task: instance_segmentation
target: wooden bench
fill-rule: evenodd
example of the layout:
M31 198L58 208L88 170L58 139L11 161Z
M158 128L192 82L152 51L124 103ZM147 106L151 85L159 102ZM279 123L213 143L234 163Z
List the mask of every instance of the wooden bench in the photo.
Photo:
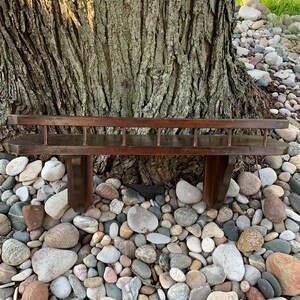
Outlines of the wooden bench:
M89 207L93 200L93 155L205 155L203 199L210 207L214 207L225 200L235 162L237 155L280 155L286 153L287 143L268 137L268 129L280 129L288 127L288 121L282 120L241 119L237 120L225 119L212 120L206 119L166 119L144 118L98 117L63 116L29 115L9 115L8 124L23 125L32 125L43 126L43 134L26 134L18 137L8 143L8 151L15 154L30 155L65 155L67 159L68 191L68 199L70 206L77 210ZM82 134L48 134L49 126L76 126L82 128ZM87 127L109 127L120 128L119 134L87 134ZM193 129L193 134L187 135L168 135L160 133L165 128ZM127 134L130 128L155 128L155 134L137 135L139 134ZM233 129L243 129L260 130L261 135L233 135ZM227 135L206 135L199 132L204 129L226 129Z

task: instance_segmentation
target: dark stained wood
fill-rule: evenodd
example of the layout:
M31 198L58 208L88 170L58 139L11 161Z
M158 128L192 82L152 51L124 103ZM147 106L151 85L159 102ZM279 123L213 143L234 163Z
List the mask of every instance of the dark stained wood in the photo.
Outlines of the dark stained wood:
M126 145L122 147L122 135L87 135L87 145L82 145L82 135L48 135L48 145L43 145L43 140L42 135L31 134L21 136L9 142L8 149L10 153L30 155L37 154L42 154L49 155L53 154L68 155L79 155L83 154L88 155L280 155L286 152L287 148L287 143L269 138L267 147L263 146L264 136L232 136L231 146L228 148L228 140L227 136L221 136L203 135L199 137L197 146L194 146L194 136L178 135L161 135L160 140L160 146L157 146L157 135L126 135Z
M228 190L233 169L234 169L236 158L235 156L206 156L205 161L204 178L203 199L211 208L219 206L226 199L226 195Z
M176 119L158 118L134 118L112 117L99 117L69 116L56 116L34 115L8 115L8 123L18 125L39 125L58 126L101 127L130 127L153 128L212 128L225 129L250 128L264 129L266 128L273 129L288 128L288 120L260 119L186 119L180 118Z

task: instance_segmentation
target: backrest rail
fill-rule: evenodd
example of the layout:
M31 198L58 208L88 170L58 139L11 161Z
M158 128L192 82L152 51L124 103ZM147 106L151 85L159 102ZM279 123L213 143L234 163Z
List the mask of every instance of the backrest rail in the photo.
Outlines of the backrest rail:
M161 130L159 127L157 130L157 145L159 148L161 141Z
M205 128L228 129L244 129L248 128L265 129L280 129L288 127L288 120L258 119L217 119L213 120L205 119L187 119L179 118L175 119L157 118L133 118L111 117L97 117L63 116L26 115L9 115L8 120L8 124L25 125L71 126L88 127L123 127L132 128L136 127L145 128Z

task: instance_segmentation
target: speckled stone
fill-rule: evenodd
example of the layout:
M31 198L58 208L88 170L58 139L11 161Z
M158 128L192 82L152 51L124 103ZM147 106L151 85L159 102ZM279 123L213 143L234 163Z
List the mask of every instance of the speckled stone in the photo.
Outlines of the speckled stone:
M259 178L253 174L249 172L243 172L238 176L237 181L240 187L240 192L245 195L248 196L256 194L258 192L261 185L261 182Z
M226 277L223 267L219 266L221 265L211 264L213 265L209 265L201 269L201 271L205 276L208 283L212 286L223 283L225 281Z
M202 194L200 190L194 186L184 180L181 180L177 183L176 188L176 194L179 200L184 203L187 204L193 204L201 201L202 197Z
M171 300L187 299L190 291L189 287L184 283L176 283L168 290L167 295L168 299Z
M191 263L192 263L192 259L188 256L183 254L176 254L171 258L170 263L171 268L178 268L182 270L182 269L186 269L186 268L190 267Z
M22 202L18 202L14 204L13 204L10 209L8 215L9 218L11 222L12 227L17 230L24 230L26 229L26 225L22 212L22 207L26 205L27 204Z
M117 199L119 198L119 194L117 190L112 184L105 183L101 183L96 187L95 191L98 195L106 199L113 200L113 199Z
M264 243L264 239L262 235L255 229L253 227L249 227L244 230L241 234L237 244L237 248L242 252L244 252L259 251Z
M8 239L3 243L2 248L2 258L3 262L10 266L15 266L19 265L25 261L30 257L30 250L26 245L19 241L15 239Z
M183 208L179 208L174 212L174 216L176 223L182 226L190 226L194 224L197 220L198 219L198 215L196 211L192 208L188 207L181 207Z
M291 247L290 243L284 240L278 239L274 239L276 240L268 241L262 246L268 250L272 250L274 252L280 252L289 254L291 251Z
M277 197L272 197L264 200L264 213L267 219L271 221L273 223L279 223L283 221L287 218L286 208L283 202Z

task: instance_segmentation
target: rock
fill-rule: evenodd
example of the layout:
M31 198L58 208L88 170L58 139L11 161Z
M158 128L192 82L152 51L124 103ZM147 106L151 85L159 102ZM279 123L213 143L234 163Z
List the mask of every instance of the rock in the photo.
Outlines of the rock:
M103 198L111 200L120 198L119 197L119 194L115 187L111 184L104 183L100 183L96 188L95 191L97 194Z
M134 231L140 233L145 233L153 231L157 228L158 224L158 220L156 216L154 214L143 208L138 206L134 206L129 209L127 215L127 221L130 228Z
M29 190L27 186L23 186L19 187L16 191L16 195L19 197L20 201L25 202L29 200L30 198Z
M51 217L56 220L58 220L62 217L65 212L69 207L68 202L68 190L66 189L52 196L46 201L45 206L45 212Z
M235 197L239 194L240 188L239 186L234 179L231 178L229 187L227 192L226 197Z
M182 226L190 226L194 224L197 220L198 219L198 215L196 211L192 208L188 207L183 207L176 209L174 213L174 216L176 223Z
M11 230L11 223L8 217L5 215L1 213L0 216L0 236L4 236L10 232Z
M266 298L269 299L274 297L274 291L272 285L265 279L262 278L258 280L258 285L259 289Z
M59 276L51 282L50 287L50 291L58 298L65 298L69 296L71 292L71 286L67 278L63 276Z
M246 216L242 215L238 217L236 221L236 224L239 229L243 231L244 230L249 227L250 227L250 219Z
M179 200L184 203L187 204L193 204L201 201L202 199L202 194L200 190L187 182L185 180L181 180L177 183L176 188L176 194Z
M38 176L42 169L42 162L41 160L37 160L35 161L30 163L26 165L25 170L20 173L19 177L19 181L23 182L35 180Z
M205 283L200 286L200 287L192 289L191 293L190 294L190 300L207 300L208 295L211 293L211 289L209 285L210 284Z
M300 154L296 154L298 155L291 157L291 158L289 162L296 166L297 170L300 170Z
M22 156L20 157L15 158L8 163L6 167L6 174L11 176L15 176L19 174L24 171L28 162L29 161L27 157Z
M138 192L133 189L129 188L125 188L127 189L122 190L122 195L123 195L122 199L124 203L124 204L129 205L133 205L144 202L145 200L145 198L138 193Z
M46 162L41 172L41 176L44 180L52 182L60 179L64 176L65 172L65 165L61 162L57 160L51 160Z
M255 287L251 287L249 291L246 294L248 300L266 300L262 293L257 289Z
M9 162L9 160L5 159L0 159L0 174L5 175L7 175L6 170L6 168Z
M214 291L208 296L207 300L238 300L239 298L236 292L232 291L230 292Z
M176 268L171 268L169 272L171 278L176 282L184 282L186 281L186 277L184 273L180 269Z
M237 179L237 183L239 184L241 193L247 196L250 196L255 194L259 191L261 184L261 182L259 178L253 174L249 172L244 172L240 174Z
M279 238L287 241L290 241L295 239L295 233L293 233L293 232L289 230L287 230L283 231L280 235Z
M266 198L273 197L282 197L284 194L284 190L281 186L275 185L271 185L269 186L265 188L264 187L263 193Z
M213 239L209 237L205 237L202 241L201 246L203 251L207 253L209 253L213 251L215 247L215 243Z
M24 230L26 229L26 225L22 212L22 207L26 205L27 204L22 202L18 202L14 204L13 204L10 209L8 214L12 227L17 230Z
M15 275L17 274L17 270L13 267L8 265L3 262L0 265L0 284L3 284L8 283L12 281L11 278Z
M268 220L269 220L273 223L279 223L283 221L287 218L286 208L283 202L277 197L271 197L264 200L264 207L263 205L264 210L264 214Z
M138 296L139 292L140 289L142 284L140 279L138 277L134 277L129 283L125 284L122 288L122 300L136 300Z
M281 167L282 163L282 158L280 156L276 155L272 156L267 156L265 159L265 163L269 165L270 168L275 169L279 169Z
M277 279L282 289L284 295L291 296L295 296L299 295L300 291L300 260L292 256L286 254L280 253L274 253L267 257L266 265L267 271L273 274Z
M121 201L117 199L113 199L110 204L110 211L113 213L117 214L117 215L121 213L124 206L124 203Z
M186 244L189 250L193 252L200 253L202 251L201 247L201 243L200 239L194 236L188 236L186 240Z
M255 285L257 284L259 278L260 280L261 276L261 272L255 267L251 265L245 265L245 274L243 279L250 283L250 285L254 286Z
M76 297L80 299L85 299L86 297L86 291L81 282L75 275L71 274L68 277L69 282Z
M109 284L116 283L117 279L117 275L114 269L110 267L106 267L104 271L103 279L104 279L106 283L111 283Z
M143 245L136 249L135 254L136 258L137 258L142 261L149 264L153 263L156 261L157 255L155 249L152 245Z
M276 65L277 60L278 56L276 52L269 52L271 53L267 53L264 59L265 59L265 61L267 64L273 66L271 65Z
M102 283L101 285L93 288L87 288L87 298L91 300L102 300L105 295L106 295L105 287Z
M298 34L300 33L300 22L296 22L292 23L292 24L288 26L288 29L291 33Z
M245 273L245 270L243 260L241 254L233 243L228 243L230 244L223 244L218 246L213 253L212 258L213 258L213 262L214 264L218 264L223 267L225 273L227 278L230 280L240 281L242 280ZM232 264L233 260L236 263Z
M177 283L170 287L170 288L167 293L168 300L175 300L184 299L188 299L188 296L190 291L188 286L184 283Z
M224 233L219 227L216 223L212 222L210 222L205 225L202 231L201 238L204 239L206 237L216 238L220 238L224 237Z
M18 282L26 280L32 273L32 269L30 268L28 268L15 275L10 279L13 281L14 281Z
M219 210L217 218L217 222L220 224L224 223L232 219L233 215L233 211L230 208L226 207L221 207Z
M188 256L183 254L174 254L171 259L170 262L170 267L173 268L178 268L182 270L187 268L190 267L191 263L192 263L192 259Z
M240 237L237 244L237 248L242 252L246 252L259 251L264 243L264 239L262 235L255 229L252 227L248 227L250 228L245 229L240 236Z
M76 227L73 225L69 223L62 223L57 225L52 228L45 234L44 239L45 242L49 247L54 248L58 248L62 249L71 248L75 246L78 243L79 239L79 233Z
M171 238L163 234L157 233L149 233L146 238L150 243L157 244L166 244L171 242Z
M159 281L161 285L164 289L168 289L175 283L171 277L169 276L169 272L164 272L159 275Z
M281 137L288 142L295 141L297 136L297 131L293 130L293 129L290 124L289 128L283 129L275 129L275 132Z
M98 221L95 219L91 217L85 216L76 216L73 220L73 224L78 228L86 232L90 233L94 233L98 231Z
M192 289L202 287L200 286L206 282L206 278L204 274L200 271L196 270L190 270L186 275L186 284Z
M290 194L290 195L289 199L292 206L295 211L295 212L300 213L300 196L297 194L294 193Z
M287 172L291 173L289 174L294 174L296 172L297 168L295 165L289 162L284 162L282 165L282 171Z
M27 260L30 256L30 250L26 245L19 241L15 239L8 239L3 243L2 248L2 259L4 263L10 266L15 266L19 265Z
M262 13L258 10L254 8L247 6L243 5L239 10L238 14L240 18L242 18L246 20L256 21L261 18Z
M261 184L263 187L271 185L277 180L277 175L275 171L273 169L269 168L264 168L255 172L260 179L261 180Z
M32 257L32 266L34 271L38 276L39 280L45 282L49 282L68 271L77 261L77 255L74 251L56 249L52 248L42 248L34 253Z
M99 253L98 252L97 259L107 264L115 263L119 258L121 254L114 246L110 245L106 246L105 245Z
M22 296L22 300L33 300L48 299L49 294L47 285L43 282L39 281L34 281L31 283L26 287L24 292Z
M22 208L22 212L27 228L28 231L32 231L42 227L44 218L44 207L41 205L24 205Z
M220 265L212 264L201 269L201 271L205 276L208 283L212 286L223 283L225 281L226 277L226 275L223 268Z
M278 239L274 239L276 240L268 241L262 246L268 250L272 250L274 252L278 252L287 253L287 254L291 252L291 247L290 243L284 240Z
M278 281L275 276L271 273L267 272L263 272L261 277L268 281L271 285L274 291L274 296L278 297L281 296L282 292L281 286L280 285Z

